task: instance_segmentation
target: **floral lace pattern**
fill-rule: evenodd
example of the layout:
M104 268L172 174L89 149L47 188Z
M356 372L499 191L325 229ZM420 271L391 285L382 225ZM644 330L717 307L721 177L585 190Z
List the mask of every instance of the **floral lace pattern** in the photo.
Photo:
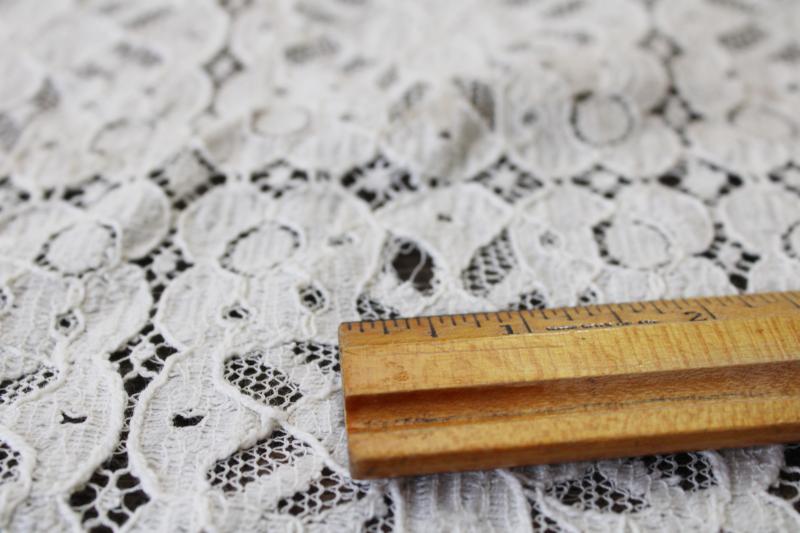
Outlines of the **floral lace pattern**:
M0 529L11 531L636 531L793 531L800 528L800 465L796 445L702 452L369 482L348 477L336 329L343 320L800 288L800 4L795 0L499 0L491 2L397 2L374 0L108 0L33 2L0 0L0 441Z

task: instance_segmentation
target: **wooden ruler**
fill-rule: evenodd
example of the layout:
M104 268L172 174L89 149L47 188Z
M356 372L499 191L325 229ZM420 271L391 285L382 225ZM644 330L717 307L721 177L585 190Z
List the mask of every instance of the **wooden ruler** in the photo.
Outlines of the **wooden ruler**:
M735 296L396 319L341 324L339 333L351 472L356 479L589 459L800 440L800 291Z

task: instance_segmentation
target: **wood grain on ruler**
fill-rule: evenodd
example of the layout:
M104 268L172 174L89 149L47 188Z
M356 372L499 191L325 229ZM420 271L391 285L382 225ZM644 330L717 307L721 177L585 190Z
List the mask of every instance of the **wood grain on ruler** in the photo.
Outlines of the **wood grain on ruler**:
M340 341L351 471L355 477L378 477L497 467L697 449L750 445L800 439L800 292L786 292L739 296L659 301L512 312L464 314L341 324Z

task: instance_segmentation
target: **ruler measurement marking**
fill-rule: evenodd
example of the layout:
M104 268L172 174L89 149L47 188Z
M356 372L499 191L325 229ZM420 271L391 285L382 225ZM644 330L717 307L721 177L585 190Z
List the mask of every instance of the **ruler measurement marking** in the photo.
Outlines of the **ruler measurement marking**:
M799 309L800 309L800 303L798 303L792 300L788 295L784 294L781 295L791 304L795 307Z
M533 331L532 329L522 314L521 312L519 315L521 320L525 327L528 333L532 333Z
M438 337L438 334L435 328L431 319L431 317L427 317L427 321L430 329L430 333L431 337Z
M592 311L592 305L555 308L537 308L541 319L548 321L554 318L560 318L578 324L548 327L543 329L564 331L593 329L605 327L654 324L659 322L647 316L647 311L661 315L669 313L662 306L672 304L675 308L682 311L684 316L668 316L667 322L696 322L726 319L728 311L721 310L732 305L741 309L758 309L753 300L774 305L784 302L784 308L800 309L800 301L796 296L797 292L777 292L711 297L683 298L672 300L662 300L602 304L594 304L595 310L610 314L616 322L595 323L588 318L582 318L582 311L592 318L598 315ZM417 327L425 325L430 337L439 338L444 334L435 325L436 319L441 326L446 326L444 337L460 336L459 315L462 323L467 325L471 316L476 328L482 328L485 321L497 320L501 334L512 335L523 333L542 333L534 326L537 309L523 309L516 311L500 311L460 314L433 315L429 317L397 318L399 317L370 319L355 322L349 321L342 324L343 331L366 333L376 330L384 335L398 333L403 324L408 331L415 330L410 321L416 321ZM645 318L628 321L625 314L632 313L645 313ZM527 320L524 313L535 319L533 323ZM518 326L513 326L516 319Z
M746 300L750 303L755 307L763 304L763 300L760 294L741 294L736 296L741 299Z
M749 308L753 308L754 306L745 298L741 296L738 297L738 298L745 306Z
M714 313L710 311L708 307L698 300L698 305L713 319L717 319L717 317Z
M607 305L608 309L618 322L620 324L624 324L623 320L621 318L617 312L615 311L611 305Z
M473 313L472 316L475 322L476 326L476 327L480 328L481 327L481 323L477 315Z

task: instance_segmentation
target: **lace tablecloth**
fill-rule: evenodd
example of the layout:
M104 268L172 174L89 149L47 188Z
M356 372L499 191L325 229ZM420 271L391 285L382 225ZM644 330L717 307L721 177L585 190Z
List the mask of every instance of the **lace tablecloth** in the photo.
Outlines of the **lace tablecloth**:
M9 531L477 531L796 531L800 526L800 447L778 446L368 482L348 478L336 331L342 320L800 288L800 3L787 0L628 0L387 1L367 0L228 1L1 0L0 19L0 526Z

